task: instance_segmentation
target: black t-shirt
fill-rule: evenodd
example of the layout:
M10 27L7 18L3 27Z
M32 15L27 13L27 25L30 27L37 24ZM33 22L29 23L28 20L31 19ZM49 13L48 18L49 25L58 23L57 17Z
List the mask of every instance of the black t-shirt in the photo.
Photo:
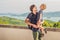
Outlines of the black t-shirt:
M35 24L36 26L38 19L39 21L38 13L37 11L36 15L31 12L27 17L29 19L30 23ZM29 29L30 29L35 32L36 30L37 32L38 28L33 28L33 27L28 25Z

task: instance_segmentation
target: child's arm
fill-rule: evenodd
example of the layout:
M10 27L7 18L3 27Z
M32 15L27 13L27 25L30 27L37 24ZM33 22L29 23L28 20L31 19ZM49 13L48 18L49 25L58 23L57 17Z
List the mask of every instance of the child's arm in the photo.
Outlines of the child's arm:
M38 19L37 24L37 26L40 27L40 21Z
M37 23L37 27L41 28L42 30L41 24L40 26L41 22L40 19Z

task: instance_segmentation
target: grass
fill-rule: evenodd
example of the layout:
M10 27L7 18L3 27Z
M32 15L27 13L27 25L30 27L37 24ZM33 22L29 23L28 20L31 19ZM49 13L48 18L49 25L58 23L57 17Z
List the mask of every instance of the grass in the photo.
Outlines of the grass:
M6 24L15 25L26 26L25 22L23 21L25 20L21 20L17 19L4 16L2 17L0 17L0 24Z

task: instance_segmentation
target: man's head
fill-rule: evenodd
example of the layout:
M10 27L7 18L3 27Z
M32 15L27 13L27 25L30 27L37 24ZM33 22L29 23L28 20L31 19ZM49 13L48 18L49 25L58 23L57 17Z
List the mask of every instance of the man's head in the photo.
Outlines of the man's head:
M45 10L46 9L46 5L45 4L41 4L40 7L41 10Z
M34 4L30 6L30 11L33 12L37 12L37 8Z

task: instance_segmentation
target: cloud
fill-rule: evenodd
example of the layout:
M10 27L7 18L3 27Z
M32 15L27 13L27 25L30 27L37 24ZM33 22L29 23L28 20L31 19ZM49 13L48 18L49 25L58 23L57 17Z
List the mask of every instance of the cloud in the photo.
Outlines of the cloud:
M36 4L39 9L40 4L44 2L47 6L47 9L44 11L59 11L60 9L60 0L42 0L44 1L40 0L0 0L0 14L2 12L6 13L4 12L9 13L22 13L29 12L29 6L32 4Z

